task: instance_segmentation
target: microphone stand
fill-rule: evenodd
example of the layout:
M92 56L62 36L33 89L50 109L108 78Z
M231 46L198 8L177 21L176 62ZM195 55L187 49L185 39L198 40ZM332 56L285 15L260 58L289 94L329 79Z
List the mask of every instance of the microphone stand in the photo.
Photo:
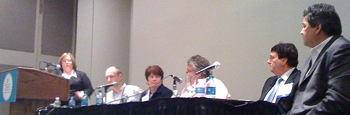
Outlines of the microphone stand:
M47 62L46 65L44 69L45 72L49 72L48 71L49 64ZM40 70L40 66L42 62L45 63L44 61L40 61L39 64L39 68Z
M48 69L49 65L47 64L44 71L47 72L48 72Z
M42 61L40 61L39 64L39 68L40 70L40 66L42 62L46 64L45 68L44 69L45 72L48 72L48 68L51 66L54 66L56 68L53 70L57 70L61 68L61 66L57 64L53 64L48 62Z
M178 93L177 89L176 80L174 78L173 83L173 96L171 97L175 98L179 96Z
M106 98L107 90L109 87L104 87L104 92L105 92L103 96L105 100L105 102L107 102L107 96ZM107 104L108 103L106 103L106 104Z

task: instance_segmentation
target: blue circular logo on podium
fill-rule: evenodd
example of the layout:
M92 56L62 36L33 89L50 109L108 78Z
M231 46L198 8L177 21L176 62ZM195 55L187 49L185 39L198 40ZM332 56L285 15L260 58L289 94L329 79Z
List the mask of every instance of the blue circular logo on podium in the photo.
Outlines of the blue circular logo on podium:
M13 79L11 74L9 73L8 73L5 78L4 81L3 85L3 89L2 91L3 93L3 97L5 101L8 101L11 95L12 91L13 83Z

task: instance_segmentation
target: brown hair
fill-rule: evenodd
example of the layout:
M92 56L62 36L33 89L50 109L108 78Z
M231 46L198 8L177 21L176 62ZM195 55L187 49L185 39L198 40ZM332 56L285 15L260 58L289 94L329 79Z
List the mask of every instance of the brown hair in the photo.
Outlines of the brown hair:
M62 61L66 56L70 56L72 61L73 69L76 70L77 66L75 61L75 57L70 53L69 52L67 53L63 53L61 57L59 58L59 62L58 62L60 65L62 67ZM62 69L61 67L61 71L63 71L63 67Z
M161 79L163 79L164 73L162 69L157 65L151 65L153 66L148 66L145 72L145 77L147 81L150 74L151 75L152 74L161 76Z

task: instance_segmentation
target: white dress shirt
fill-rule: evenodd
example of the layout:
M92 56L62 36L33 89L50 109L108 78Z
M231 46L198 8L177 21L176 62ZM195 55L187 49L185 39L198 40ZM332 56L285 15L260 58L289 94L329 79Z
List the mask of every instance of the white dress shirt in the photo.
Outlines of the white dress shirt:
M139 101L141 94L144 91L137 86L131 85L127 85L124 83L123 85L118 92L119 93L116 93L112 90L106 93L106 98L104 100L105 104L121 104L123 98L127 97L127 102L134 101ZM107 103L106 101L107 98Z
M291 83L285 84L285 83L289 77L292 72L294 71L295 67L293 67L293 68L284 73L281 77L283 79L280 84L275 96L272 102L273 103L275 103L277 99L278 96L278 98L282 97L285 97L289 95L293 87L293 83ZM271 93L275 86L273 86L267 94L264 99L264 101L266 101Z
M314 64L316 60L316 58L317 58L319 54L327 43L328 43L333 36L331 36L329 37L319 44L313 48L311 48L311 52L310 55L312 60L312 64Z
M73 77L77 78L77 75L75 71L73 69L70 75L69 75L66 73L62 73L62 75L60 75L67 79L71 79L69 78Z

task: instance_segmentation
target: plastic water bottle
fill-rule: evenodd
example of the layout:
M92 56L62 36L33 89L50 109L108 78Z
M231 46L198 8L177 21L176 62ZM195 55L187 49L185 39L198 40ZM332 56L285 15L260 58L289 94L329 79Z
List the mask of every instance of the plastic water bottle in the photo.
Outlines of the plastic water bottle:
M73 107L71 108L75 107L75 101L73 96L71 96L69 102L69 107Z
M121 103L127 103L129 98L128 95L123 94L125 95L122 96Z
M198 79L198 82L195 88L195 97L206 97L206 89L205 80L203 79Z
M61 103L58 96L57 98L56 96L54 103L53 104L55 108L57 108L61 107Z
M88 96L86 91L84 91L84 94L81 100L81 106L88 106Z
M96 96L96 105L102 105L103 103L103 97L102 90L99 90Z
M216 83L214 81L214 76L210 75L212 76L209 76L209 79L206 85L207 87L206 98L215 98L216 92Z

